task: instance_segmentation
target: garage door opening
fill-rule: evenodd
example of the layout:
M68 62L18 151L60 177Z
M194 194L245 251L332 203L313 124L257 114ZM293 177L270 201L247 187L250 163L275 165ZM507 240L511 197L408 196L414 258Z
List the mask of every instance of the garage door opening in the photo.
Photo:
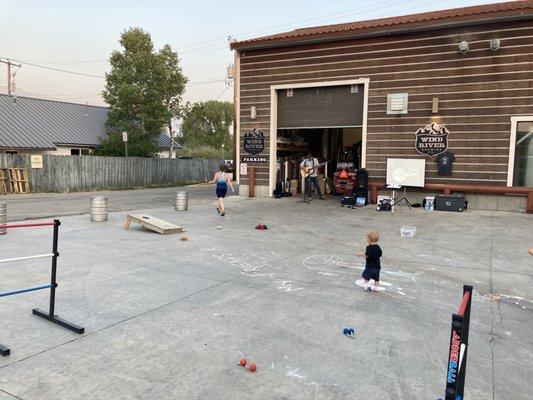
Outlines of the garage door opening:
M271 123L271 135L272 141L271 152L270 179L271 193L276 194L289 192L293 195L300 194L304 191L304 182L300 174L299 165L309 152L323 165L318 172L318 178L322 193L343 194L352 193L357 170L365 167L366 115L368 80L357 80L344 83L327 83L323 86L316 85L300 87L273 87L272 94L273 112Z

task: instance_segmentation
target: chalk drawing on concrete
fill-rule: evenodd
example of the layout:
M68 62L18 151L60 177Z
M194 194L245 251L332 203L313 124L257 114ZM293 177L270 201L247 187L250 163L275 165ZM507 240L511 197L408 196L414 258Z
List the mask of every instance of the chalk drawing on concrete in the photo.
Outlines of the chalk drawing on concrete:
M277 285L277 289L283 290L287 292L295 291L304 289L302 288L304 287L299 287L294 285L292 282L293 281L284 280L282 281L277 281L273 282Z
M235 256L229 253L227 253L215 248L206 248L201 251L210 252L214 258L224 263L235 267L239 269L243 275L254 277L262 277L266 276L272 278L274 274L268 271L274 262L280 263L281 259L280 255L274 252L266 252L261 254L249 253L245 253L241 255Z
M364 270L364 263L357 259L351 260L345 260L341 257L333 255L312 255L304 259L303 265L308 268L314 270L332 273L338 273L358 275ZM416 281L416 277L419 273L410 274L410 273L399 271L389 270L385 268L381 270L381 274L404 278L407 278L413 281Z
M375 281L374 280L370 280L369 282L371 286L372 290L383 291L387 290L386 289L385 285L382 285L382 283L380 280L380 285L376 287L375 285ZM367 287L367 285L363 279L360 279L355 281L355 284L358 286L365 288Z
M303 265L307 268L316 272L321 275L325 276L353 275L359 276L364 269L364 262L359 259L345 259L342 257L334 255L312 255L307 257L303 261ZM393 278L403 280L408 287L416 282L416 277L419 273L412 274L399 270L390 270L386 268L381 270L381 275L392 279ZM380 281L380 291L387 289L395 291L402 296L406 296L409 291L414 292L417 290L407 290L401 287L397 284L386 281Z

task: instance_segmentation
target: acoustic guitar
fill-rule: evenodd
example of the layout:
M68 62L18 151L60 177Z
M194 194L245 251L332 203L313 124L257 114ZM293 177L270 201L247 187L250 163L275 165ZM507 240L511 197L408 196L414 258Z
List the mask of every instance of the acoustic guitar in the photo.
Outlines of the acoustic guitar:
M315 170L326 164L326 162L310 167L305 167L300 169L301 176L304 178L306 178L313 173L314 173Z

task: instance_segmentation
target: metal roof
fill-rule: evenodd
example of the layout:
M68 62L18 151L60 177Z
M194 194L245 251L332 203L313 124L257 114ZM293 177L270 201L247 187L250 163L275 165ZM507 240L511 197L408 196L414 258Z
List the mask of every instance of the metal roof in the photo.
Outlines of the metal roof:
M288 32L239 41L235 41L230 44L231 49L244 50L266 47L278 47L309 42L324 41L367 35L389 34L391 30L402 30L410 28L419 28L436 29L440 26L445 26L455 23L471 23L506 17L531 17L533 13L533 0L514 1L473 6L429 12L393 17L362 21L298 29Z
M19 97L0 94L0 148L19 149L55 149L59 145L65 145L95 147L100 144L100 138L105 138L107 134L106 124L108 107L95 106L25 97ZM165 132L157 136L157 148L165 150L170 149L170 138ZM174 139L175 149L183 148Z
M0 94L0 148L49 149L55 149L57 145L72 145L94 147L100 143L99 137L106 137L107 107L102 107L25 97L12 96Z
M166 150L170 149L170 137L165 133L163 133L158 136L157 141L157 148L162 149ZM174 140L174 149L178 150L183 148L182 147L182 146Z

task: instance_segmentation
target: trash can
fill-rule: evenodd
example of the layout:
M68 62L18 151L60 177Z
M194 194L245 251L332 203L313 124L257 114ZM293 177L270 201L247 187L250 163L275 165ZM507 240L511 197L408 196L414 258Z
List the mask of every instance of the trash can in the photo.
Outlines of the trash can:
M188 192L184 191L178 191L176 195L175 211L187 211L188 207Z
M3 202L0 202L0 225L4 225L7 224L7 203ZM2 235L6 234L7 230L6 228L0 228L0 235Z
M108 198L105 196L96 196L91 198L90 205L91 222L104 222L108 220Z

